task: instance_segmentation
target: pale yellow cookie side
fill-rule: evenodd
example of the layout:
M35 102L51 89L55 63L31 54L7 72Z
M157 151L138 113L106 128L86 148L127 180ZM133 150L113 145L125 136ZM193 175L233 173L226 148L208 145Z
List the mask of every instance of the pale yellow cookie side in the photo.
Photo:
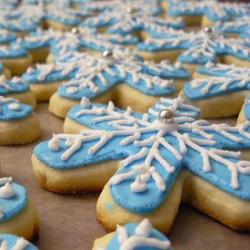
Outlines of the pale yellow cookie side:
M87 165L78 167L73 169L61 170L56 169L48 166L42 162L33 154L32 159L33 171L40 186L47 190L58 193L67 194L100 191L103 187L108 181L111 176L113 176L119 165L118 161L108 161L100 163Z
M36 115L34 113L21 120L9 121L1 121L0 124L0 145L20 145L30 143L34 141L40 137L41 135L41 129L39 121Z
M19 58L7 59L2 59L1 61L5 67L7 67L10 71L12 75L16 75L19 76L23 74L32 63L32 58L30 54L27 55L27 56Z
M39 83L34 83L30 85L30 89L32 93L36 96L36 100L39 102L44 102L49 101L50 97L56 92L58 88L62 83L62 81L57 81L53 82Z

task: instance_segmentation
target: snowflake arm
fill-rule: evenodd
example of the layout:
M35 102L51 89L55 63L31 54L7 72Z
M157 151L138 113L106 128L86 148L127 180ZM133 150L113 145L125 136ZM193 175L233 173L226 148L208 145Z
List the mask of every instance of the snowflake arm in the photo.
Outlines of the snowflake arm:
M183 138L188 148L187 153L185 159L185 163L188 170L192 172L192 173L201 177L220 188L226 191L236 193L240 197L244 199L249 199L249 191L248 193L250 174L250 163L240 160L240 152L229 151L215 148L210 145L205 146L204 144L186 134Z

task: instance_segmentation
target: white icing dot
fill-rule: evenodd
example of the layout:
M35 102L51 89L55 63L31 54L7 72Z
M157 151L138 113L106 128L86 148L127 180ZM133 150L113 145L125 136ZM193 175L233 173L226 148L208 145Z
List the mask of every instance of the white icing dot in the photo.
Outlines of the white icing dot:
M21 109L21 105L18 103L11 103L8 105L8 109L10 110L17 111Z
M12 186L8 181L5 185L0 188L0 198L8 199L13 197L15 195L15 191Z
M90 102L88 98L84 97L81 99L81 103L80 104L84 107L88 107L90 104Z
M74 94L78 92L78 88L74 86L70 86L72 87L68 87L66 90L66 93L69 94Z

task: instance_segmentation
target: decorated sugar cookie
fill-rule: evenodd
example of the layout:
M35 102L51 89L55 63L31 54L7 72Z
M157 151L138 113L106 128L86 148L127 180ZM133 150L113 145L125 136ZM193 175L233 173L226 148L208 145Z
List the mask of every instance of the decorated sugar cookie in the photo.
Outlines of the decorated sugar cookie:
M24 238L9 234L0 234L0 248L6 250L13 250L11 249L18 250L37 250L39 249L25 239Z
M65 117L69 109L73 106L79 103L82 97L86 97L97 102L107 103L109 100L113 100L121 107L131 106L137 110L145 110L154 103L162 96L169 96L175 94L177 89L181 88L185 80L189 78L189 73L178 64L172 65L165 61L160 64L152 64L131 58L131 56L127 58L121 55L122 60L113 57L110 53L101 58L95 58L85 54L85 59L82 59L80 64L82 68L76 76L69 81L65 82L51 98L49 108L50 112L60 117Z
M138 53L146 59L157 61L167 58L172 61L177 60L186 66L191 72L195 70L197 65L203 65L209 62L215 62L219 60L227 64L231 64L233 63L240 66L249 65L250 59L250 50L244 39L236 39L224 37L224 36L209 29L204 30L196 33L193 32L189 33L181 31L177 31L169 30L169 32L163 31L155 33L154 36L158 36L159 40L154 38L138 45Z
M16 77L14 77L10 80L9 80L4 76L0 76L0 95L2 96L15 98L16 99L23 103L30 105L34 108L36 107L36 100L34 94L30 92L30 90L28 84L24 83L20 78Z
M160 232L153 228L149 220L145 219L139 223L131 223L124 226L118 225L115 232L106 235L98 239L94 242L93 250L106 250L129 249L133 249L142 248L146 250L172 250L170 241L166 237L166 236L160 233Z
M78 111L76 110L74 122L86 127L80 134L58 134L53 136L51 140L42 142L35 147L32 159L34 172L41 186L52 191L62 193L71 193L98 190L107 182L97 202L97 217L107 230L114 230L117 224L125 224L131 222L139 222L146 215L154 226L162 232L166 232L171 228L182 199L199 210L230 227L240 230L249 230L250 226L250 185L250 162L241 159L240 150L250 148L250 124L246 123L235 127L224 124L211 124L204 120L196 120L199 113L197 109L184 103L181 99L162 99L144 115L135 113L131 109L123 110L117 109L112 103L108 105L92 104L85 99Z
M250 72L249 68L243 67L237 67L233 65L228 65L207 63L205 66L198 68L197 73L194 75L196 79L186 83L183 89L183 97L190 103L200 108L201 110L201 116L207 118L217 118L228 117L238 115L243 104L246 96L248 95L248 91L250 82Z
M13 238L9 238L2 235L3 234L13 234L28 239L32 239L38 232L38 218L36 210L29 198L26 189L22 186L13 181L12 177L2 177L0 180L0 240L2 240L2 238L8 242L5 243L13 244ZM3 241L0 241L0 246L3 247Z
M32 59L27 50L21 46L20 45L19 43L12 43L8 46L4 45L0 45L0 62L7 68L11 71L12 75L19 75L23 73L31 64L32 63Z
M41 129L39 123L38 118L33 114L31 106L20 103L16 99L0 96L0 145L7 145L26 144L32 142L38 138L41 134Z
M246 16L250 15L250 4L238 3L221 2L214 0L209 1L172 1L168 8L168 15L173 16L180 16L184 18L186 24L193 25L198 25L202 24L203 27L208 27L212 26L215 22L222 21L227 21L233 18L239 17Z

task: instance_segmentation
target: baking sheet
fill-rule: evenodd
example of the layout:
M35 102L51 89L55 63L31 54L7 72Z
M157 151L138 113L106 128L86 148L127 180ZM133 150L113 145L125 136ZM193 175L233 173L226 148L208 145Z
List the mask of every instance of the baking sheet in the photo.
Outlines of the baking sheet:
M33 242L42 250L86 250L91 249L94 239L105 234L102 226L97 223L95 217L95 206L98 194L70 195L60 195L45 191L39 187L33 175L30 159L33 147L39 142L34 143L26 146L4 147L0 147L0 161L2 168L2 176L13 176L15 180L25 186L28 190L30 196L37 208L40 216L40 238ZM169 235L175 250L250 250L250 233L239 233L231 230L188 206L181 206L174 225ZM49 139L52 133L57 133L62 132L63 121L49 114L47 104L39 104L36 113L38 114L43 130L43 136L41 140Z

